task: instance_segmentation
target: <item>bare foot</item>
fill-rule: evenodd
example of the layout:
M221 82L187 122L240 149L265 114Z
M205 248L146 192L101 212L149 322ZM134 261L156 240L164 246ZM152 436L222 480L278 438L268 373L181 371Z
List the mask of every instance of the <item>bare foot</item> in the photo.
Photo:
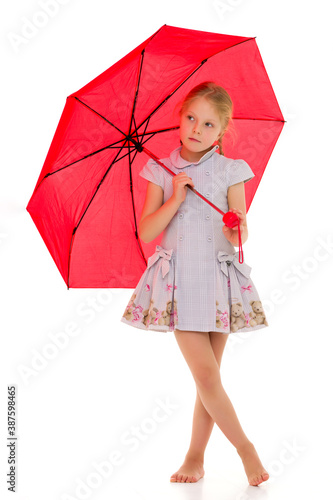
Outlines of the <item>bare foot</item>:
M205 472L203 466L203 462L198 460L189 458L185 458L183 465L179 469L178 471L173 474L170 479L170 482L177 482L188 483L197 482L200 478L204 476Z
M242 460L248 480L250 485L257 486L264 481L267 481L269 478L269 474L264 468L255 449L254 445L251 443L245 448L241 449L237 451Z

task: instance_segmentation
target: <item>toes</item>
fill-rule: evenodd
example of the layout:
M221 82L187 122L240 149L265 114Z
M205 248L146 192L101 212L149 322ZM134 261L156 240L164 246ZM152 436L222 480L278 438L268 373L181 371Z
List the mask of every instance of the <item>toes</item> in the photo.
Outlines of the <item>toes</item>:
M174 473L170 478L170 482L174 482L189 483L196 482L199 480L194 476L192 476L184 474Z
M264 481L268 480L269 476L270 475L266 472L264 472L261 476L263 480Z
M258 476L254 476L254 478L253 476L249 482L250 482L250 485L254 486L258 486L258 485L260 482Z
M249 481L250 485L257 486L263 482L263 481L267 481L269 478L270 477L268 472L265 469L265 471L260 474L261 475L256 475L249 478Z

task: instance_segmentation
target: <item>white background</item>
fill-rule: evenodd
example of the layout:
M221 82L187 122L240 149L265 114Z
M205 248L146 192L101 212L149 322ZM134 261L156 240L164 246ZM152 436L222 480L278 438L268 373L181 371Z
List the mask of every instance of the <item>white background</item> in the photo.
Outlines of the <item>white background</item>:
M330 5L328 1L207 0L129 1L83 0L53 1L57 9L33 35L15 48L12 37L22 36L23 26L36 20L43 11L43 1L24 0L1 3L1 178L0 187L1 345L0 482L2 499L7 487L7 385L17 385L17 500L43 500L84 498L103 499L255 499L330 498L329 480L332 442L331 369L333 324L331 287L333 254L332 205L330 201L332 185L332 80L331 61L332 47ZM165 24L227 34L255 37L286 122L248 214L249 238L244 247L244 258L253 267L252 276L268 314L269 327L247 335L235 334L229 337L221 365L222 382L233 403L243 427L272 478L257 488L248 485L243 466L233 446L215 425L205 455L205 477L196 484L170 484L169 477L181 466L190 441L195 384L172 333L144 332L119 322L133 289L68 289L25 208L33 191L68 95L85 85ZM111 462L113 452L120 451L123 462L110 468L106 477L96 471L99 463ZM164 422L153 420L158 406L170 400L171 411L159 410ZM60 333L69 340L66 346L56 349L54 338ZM73 322L77 335L67 335Z

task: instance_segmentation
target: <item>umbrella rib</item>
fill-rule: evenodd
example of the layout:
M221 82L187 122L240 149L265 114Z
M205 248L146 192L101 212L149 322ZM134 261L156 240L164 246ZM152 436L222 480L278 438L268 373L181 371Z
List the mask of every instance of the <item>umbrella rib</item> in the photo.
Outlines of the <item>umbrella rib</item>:
M138 129L142 127L146 123L145 129L142 136L144 136L149 123L150 119L167 100L185 84L187 80L191 78L202 66L205 63L212 57L217 54L213 54L208 58L204 59L200 64L191 74L187 76L181 84L177 87L143 120L139 126L136 125L135 116L135 111L140 84L143 65L144 55L145 49L141 51L140 66L138 77L137 86L135 94L131 116L130 124L127 137L124 132L102 115L98 112L82 101L78 97L72 96L79 102L95 113L112 126L127 138L129 139L131 135L131 129L133 121L135 126L133 133L135 133L139 143L139 140ZM255 39L257 37L253 37L242 41L230 47L227 47L224 51L228 50L236 46L241 44ZM234 119L243 119L256 120L256 118L240 118L234 117ZM258 120L283 121L285 120L278 120L264 119L258 118Z
M125 144L125 142L121 148L116 157L100 182L93 196L80 219L76 227L74 228L72 237L72 239L81 221L98 190L102 182L113 164L128 155L129 161L130 186L135 228L135 236L138 242L141 252L146 264L147 264L138 236L137 223L135 213L134 198L132 178L132 164L138 151L136 150L133 158L131 158L130 141L127 141L128 147L128 153L117 159ZM135 115L135 111L137 99L141 78L144 55L144 49L141 53L140 68L139 70L137 86L132 109L130 124L127 137L129 137L131 133L132 123L134 122L135 129L134 130L138 141L139 143L138 127L136 126ZM95 113L124 135L125 135L119 128L85 103L76 97L73 97L79 102ZM161 130L157 132L150 133L151 137L147 138L145 142L155 135L155 133L159 133L172 130L178 127ZM146 130L149 124L150 117L147 118L144 132L141 134L141 140L146 134ZM69 276L69 267L68 269L68 278Z
M178 91L181 86L185 84L185 82L189 79L201 68L203 64L207 62L210 58L219 53L230 49L236 47L236 46L241 44L252 40L256 38L257 37L252 37L237 43L220 51L215 54L213 54L208 57L202 61L201 62L199 66L189 75L187 77L183 82L164 99L145 119L139 126L138 128L139 128L154 114L155 114L160 107L176 92Z
M114 159L109 166L107 170L104 174L97 187L87 206L84 211L75 227L74 226L73 230L70 243L68 259L68 265L67 286L69 290L69 287L70 264L72 248L75 234L82 220L93 200L106 176L113 165L118 156L124 147L125 143L120 147L119 151Z
M142 70L143 64L143 58L145 50L144 48L141 53L140 66L136 91L131 115L131 120L128 135L126 136L126 134L114 124L105 117L85 103L82 100L75 96L71 96L83 105L99 116L126 137L130 136L130 133L135 110L141 77ZM139 126L135 128L134 132L137 132L138 128L141 128L144 123L151 118L152 115L156 113L159 108L182 86L201 68L203 64L207 62L209 58L217 54L213 54L207 58L202 60L200 64L191 74L187 76L185 80L164 99L145 119ZM245 40L223 50L225 51L234 47L242 43L255 39L253 36L252 38Z
M130 141L128 141L128 148L129 168L130 184L130 188L131 198L132 202L133 216L135 227L135 237L139 246L139 248L146 265L147 265L147 261L144 254L140 241L138 233L137 223L136 216L134 199L134 195L132 177L132 164L139 150L135 150L135 153L132 160L131 156L130 145Z
M83 105L85 106L104 120L116 129L122 134L126 137L126 134L114 124L98 112L85 103L75 96L73 96L74 98L75 99Z
M154 131L145 132L140 132L139 131L138 136L143 136L151 134L154 135L156 134L174 130L179 129L179 126L174 126L176 127L172 127L163 129L159 129Z
M50 176L63 170L64 169L69 167L83 160L100 152L110 148L119 149L119 147L124 147L125 143L121 146L116 144L123 142L125 140L123 139L119 140L114 143L89 154L71 163L52 172L47 173L43 178L37 187L35 191L39 188L44 179L45 179ZM118 161L126 156L128 153L125 154L125 155L118 159L114 159L114 162Z
M143 126L144 123L150 120L151 116L156 113L159 108L176 92L178 91L181 86L185 84L185 82L193 76L202 66L205 63L212 57L221 52L229 50L239 45L250 41L255 40L256 37L252 37L245 40L241 41L214 54L203 60L197 68L174 90L148 115L136 129L135 131ZM284 120L269 119L261 118L233 118L236 119L242 119L257 120L284 121Z
M107 149L118 149L121 143L126 138L123 138L111 144L93 152L88 154L83 157L68 164L52 172L47 173L42 180L54 174L59 172L64 169L69 167L89 157L99 153ZM140 144L143 144L149 140L155 135L157 134L175 130L179 129L179 126L172 127L153 131L145 132L148 125L148 120L147 125L144 132L137 132L136 128L136 133L139 143L139 139L150 135L144 142L141 140ZM233 117L233 120L254 120L283 122L286 123L285 120L265 118L260 118L238 117ZM119 161L129 154L127 152L125 155L113 161L115 162Z
M158 133L159 132L153 132L155 133L150 133L151 137L147 137L144 141L143 139L140 144L142 144L142 145L149 141L154 135ZM147 133L146 136L148 135ZM171 128L170 130L172 130Z
M136 123L134 115L133 114L133 119L135 130L134 128L135 135L136 133L137 142L139 142L139 139L137 130ZM130 136L130 132L128 136L129 138ZM144 132L145 134L145 131Z
M52 172L47 173L42 180L54 174L59 172L64 169L69 167L89 157L108 149L112 148L117 149L120 147L120 143L124 141L125 138L123 138L111 144L93 152L88 154L83 157L68 164ZM152 135L146 140L149 140L152 136L156 134L174 130L179 128L179 126L153 131L146 133L145 132L136 134L139 142L139 136L143 137L147 135ZM125 155L115 161L115 162L125 157L128 153L125 154Z
M136 136L137 134L137 129L134 116L137 100L138 93L141 79L142 70L144 55L145 49L143 49L141 53L140 63L140 67L138 76L137 80L135 96L134 98L132 110L130 123L128 131L128 136L130 136L133 121L134 121ZM137 135L137 139L138 141L138 137Z
M132 172L132 165L138 152L137 148L132 159L131 155L130 144L130 140L127 141L128 147L129 175L130 179L130 189L132 205L134 223L135 227L135 237L139 246L139 248L146 265L147 265L147 261L144 254L140 241L138 233L137 221L135 209L134 193L133 189ZM135 112L137 100L141 79L142 71L145 49L143 49L141 53L140 66L138 74L135 95L132 110L131 117L127 137L130 138L131 134L132 125L134 122L134 134L135 132L137 142L141 144L147 128L149 121L148 121L140 142L135 118Z
M149 114L139 126L138 128L141 128L144 123L148 120L150 120L151 116L156 113L159 108L183 85L185 84L187 80L191 78L202 66L203 64L207 62L208 58L205 58L196 69L177 87Z
M93 152L88 154L87 155L64 166L52 172L47 173L42 180L50 176L83 160L100 152L110 148L119 149L120 145L126 138L123 138L111 144ZM138 133L137 135L139 141L139 136L151 135L152 136L156 134L174 130L179 128L179 126L170 128L162 129L156 131L152 131L147 133ZM116 162L125 157L128 153L114 161ZM148 141L151 137L147 139ZM124 142L123 146L126 144ZM135 150L135 146L133 145L133 146Z
M116 142L104 147L91 153L87 154L87 155L64 166L52 172L47 173L44 177L43 180L48 177L54 174L59 172L64 169L69 167L87 158L96 154L109 148L117 148L117 149L121 146L115 146L122 141L124 140L122 139Z
M149 118L146 123L143 133L144 134L146 134L146 131L150 122L150 118Z

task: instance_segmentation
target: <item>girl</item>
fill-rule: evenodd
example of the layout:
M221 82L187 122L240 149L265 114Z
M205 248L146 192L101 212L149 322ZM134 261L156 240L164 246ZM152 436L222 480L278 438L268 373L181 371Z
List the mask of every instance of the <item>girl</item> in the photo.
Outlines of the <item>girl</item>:
M139 174L149 181L139 226L140 238L148 244L164 231L161 243L151 257L121 319L125 323L145 330L174 331L177 342L193 376L197 391L193 420L191 443L184 462L178 471L171 475L170 482L195 482L204 476L204 453L215 422L236 449L242 461L250 485L256 486L269 478L252 443L244 433L231 402L223 388L220 375L220 365L223 351L230 333L254 330L268 326L260 299L250 276L251 267L244 263L240 264L234 246L238 244L238 227L229 228L224 225L220 214L185 185L191 185L225 212L233 211L239 216L242 244L248 237L244 183L255 176L246 161L226 158L222 150L222 139L231 121L233 105L229 94L221 87L213 82L204 82L193 88L185 98L179 112L181 146L161 161L177 175L173 176L151 158Z

